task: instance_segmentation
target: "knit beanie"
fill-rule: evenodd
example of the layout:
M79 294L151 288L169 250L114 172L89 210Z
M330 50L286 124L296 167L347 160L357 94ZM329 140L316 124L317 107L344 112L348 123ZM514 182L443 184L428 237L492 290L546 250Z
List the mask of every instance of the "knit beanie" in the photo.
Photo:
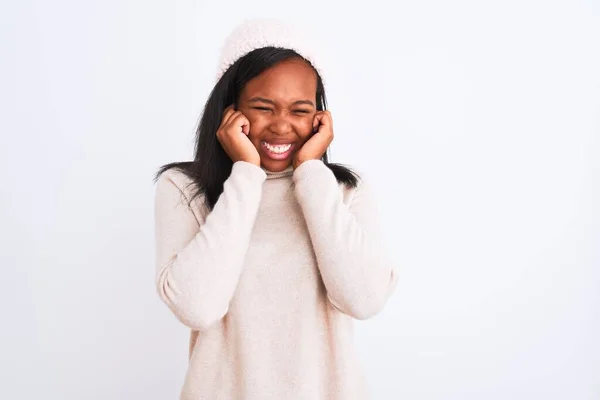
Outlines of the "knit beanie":
M264 47L271 47L284 48L293 50L310 62L317 71L324 82L323 66L326 60L323 53L315 38L311 37L307 31L303 31L296 25L276 19L249 19L237 26L226 39L221 49L216 80L218 81L231 65L235 63L238 59L256 49Z

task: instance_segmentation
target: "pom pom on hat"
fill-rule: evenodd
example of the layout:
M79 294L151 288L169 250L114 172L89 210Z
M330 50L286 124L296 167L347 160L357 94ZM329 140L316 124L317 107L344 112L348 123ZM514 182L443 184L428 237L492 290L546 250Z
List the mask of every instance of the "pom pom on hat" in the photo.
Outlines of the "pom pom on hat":
M302 31L295 25L275 19L249 19L240 24L230 33L221 49L221 52L216 79L218 81L231 65L235 63L238 59L256 49L264 47L273 47L290 49L295 51L311 63L324 81L323 70L324 58L321 47L317 45L316 39L310 36L306 31Z

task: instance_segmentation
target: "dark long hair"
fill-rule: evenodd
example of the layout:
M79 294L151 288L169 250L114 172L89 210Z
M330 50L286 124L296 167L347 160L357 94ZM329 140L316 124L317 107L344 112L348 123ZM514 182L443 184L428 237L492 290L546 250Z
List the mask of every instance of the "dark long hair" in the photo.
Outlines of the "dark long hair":
M206 206L211 211L223 190L224 183L231 173L233 163L222 147L216 136L225 108L231 104L237 103L242 90L247 83L267 69L285 60L293 58L303 58L294 50L272 47L264 47L252 51L239 59L228 68L216 84L207 101L196 132L195 156L193 161L183 162L176 162L163 165L155 175L155 182L164 171L174 168L186 174L193 182L195 187L191 200L200 194L204 194ZM358 175L347 167L340 164L329 163L326 152L321 159L331 170L339 183L352 187L356 187L359 179ZM322 79L316 70L317 78L316 109L321 111L326 109L326 98Z

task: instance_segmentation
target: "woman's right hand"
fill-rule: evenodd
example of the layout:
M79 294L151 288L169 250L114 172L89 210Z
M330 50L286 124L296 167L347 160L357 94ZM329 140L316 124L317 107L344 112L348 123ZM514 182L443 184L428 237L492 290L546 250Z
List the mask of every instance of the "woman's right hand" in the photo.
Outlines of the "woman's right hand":
M256 148L247 136L250 131L250 123L246 116L240 111L236 111L232 105L225 109L221 123L216 135L223 148L234 163L238 161L244 161L255 165L260 166L260 156Z

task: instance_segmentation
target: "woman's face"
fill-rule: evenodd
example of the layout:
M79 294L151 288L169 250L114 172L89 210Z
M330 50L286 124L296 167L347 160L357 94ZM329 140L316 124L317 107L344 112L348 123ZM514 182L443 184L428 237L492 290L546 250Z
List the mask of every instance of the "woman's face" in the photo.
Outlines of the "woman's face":
M293 156L310 137L313 131L313 123L316 112L316 99L317 77L315 71L304 61L300 59L289 59L275 65L247 83L240 95L237 107L248 119L250 124L249 138L259 152L262 167L273 172L280 172L291 165Z

